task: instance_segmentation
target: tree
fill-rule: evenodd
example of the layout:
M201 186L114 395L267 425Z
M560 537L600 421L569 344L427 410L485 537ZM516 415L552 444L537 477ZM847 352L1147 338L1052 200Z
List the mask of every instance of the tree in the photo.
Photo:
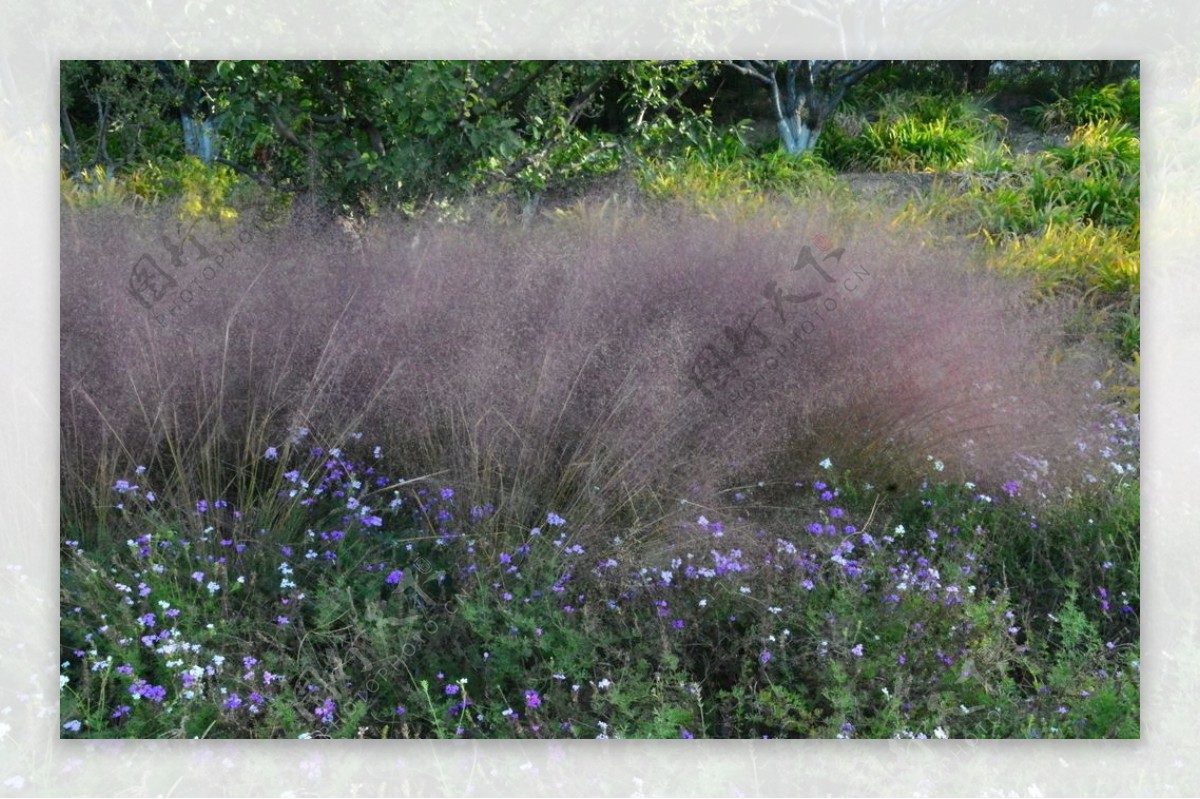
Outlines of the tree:
M60 98L61 160L65 169L74 176L93 166L102 166L109 175L145 160L149 151L181 151L181 142L172 140L171 126L162 113L172 102L171 93L164 88L151 62L143 61L63 61L60 71Z
M883 65L885 61L842 61L790 60L786 61L729 61L725 63L732 68L761 82L770 93L778 130L786 151L791 154L803 153L815 147L824 126L849 89L871 72ZM780 80L781 68L783 72L782 86Z
M227 145L221 161L274 186L322 190L325 199L345 212L418 203L437 197L512 186L528 197L556 185L617 168L625 145L661 124L702 124L702 116L680 102L688 88L703 84L715 66L693 61L221 61L206 89L224 120L221 131ZM603 125L590 121L607 109Z

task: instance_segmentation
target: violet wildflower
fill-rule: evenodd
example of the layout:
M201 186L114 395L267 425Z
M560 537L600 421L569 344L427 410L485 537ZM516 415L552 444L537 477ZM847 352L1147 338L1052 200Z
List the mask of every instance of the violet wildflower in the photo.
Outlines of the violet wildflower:
M530 708L536 708L543 704L540 696L535 690L526 690L524 693L525 696L526 706Z

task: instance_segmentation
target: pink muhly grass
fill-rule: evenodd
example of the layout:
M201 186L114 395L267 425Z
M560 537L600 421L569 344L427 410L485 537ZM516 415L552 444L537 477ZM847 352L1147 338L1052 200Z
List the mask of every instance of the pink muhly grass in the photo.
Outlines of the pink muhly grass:
M722 412L686 376L696 356L740 316L765 307L764 285L791 278L800 247L840 226L825 214L782 207L763 217L733 221L671 211L635 213L613 209L599 219L543 221L524 228L487 218L463 224L382 220L363 250L349 248L340 229L304 223L253 231L241 242L233 232L200 231L205 247L235 249L166 331L126 291L130 267L145 252L172 269L160 238L176 234L176 224L162 217L64 212L62 268L62 401L64 498L76 508L104 505L103 489L122 464L153 462L179 475L179 490L194 497L252 490L284 466L259 457L301 423L333 441L353 429L388 452L398 476L443 472L467 505L493 502L496 529L527 530L553 508L569 521L570 535L598 540L653 533L679 512L678 498L718 490L737 477L799 479L826 456L866 480L916 479L929 454L941 459L958 475L999 484L1014 478L1013 457L1023 453L1067 464L1076 429L1086 417L1080 367L1045 367L1059 321L1052 311L1032 312L1022 301L1023 286L966 268L964 251L930 249L879 224L863 222L832 244L846 248L839 275L857 266L870 274L804 343L783 353L753 398ZM179 269L180 284L200 273L198 260ZM756 324L777 331L768 306Z

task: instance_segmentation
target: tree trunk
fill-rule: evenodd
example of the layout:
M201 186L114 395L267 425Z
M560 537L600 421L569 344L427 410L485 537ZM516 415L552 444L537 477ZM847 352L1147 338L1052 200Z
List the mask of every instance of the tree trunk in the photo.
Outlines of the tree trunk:
M185 112L181 115L183 129L185 154L195 155L205 164L212 163L217 154L217 139L215 122L212 118L197 120Z
M805 117L802 108L798 108L789 118L778 120L777 126L786 152L790 154L799 154L815 148L820 134L821 129L819 125L814 128Z
M780 62L768 61L724 62L744 75L753 77L765 86L770 94L782 143L787 153L797 155L813 149L817 144L822 130L833 110L841 101L848 89L885 62L876 60L857 63L838 75L834 73L841 67L845 68L846 62L826 61L791 60L783 63L785 74L782 87L777 74Z

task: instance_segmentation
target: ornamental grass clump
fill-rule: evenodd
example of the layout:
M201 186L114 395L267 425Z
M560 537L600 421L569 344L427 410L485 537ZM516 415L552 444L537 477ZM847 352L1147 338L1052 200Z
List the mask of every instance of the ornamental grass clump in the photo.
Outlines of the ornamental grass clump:
M470 505L490 505L494 555L552 508L573 521L571 543L603 545L620 530L628 543L668 535L681 498L700 502L745 480L779 477L828 455L863 480L914 482L928 454L942 459L950 476L1000 485L1019 456L1045 464L1034 497L1070 483L1080 460L1073 436L1090 411L1079 390L1092 376L1068 357L1051 366L1058 319L1049 305L1033 311L1023 301L1026 285L975 271L965 251L923 246L920 239L864 219L838 219L811 207L776 206L752 217L699 216L670 205L645 213L619 210L586 224L545 219L524 227L481 215L460 223L382 221L372 235L350 240L339 225L259 220L248 210L237 231L150 214L64 212L62 252L62 467L65 515L89 535L103 530L107 487L135 465L144 464L184 506L210 495L264 507L267 520L287 517L267 489L277 465L254 459L268 447L288 447L290 431L309 427L323 448L341 445L351 431L366 431L381 444L398 479L437 474Z

